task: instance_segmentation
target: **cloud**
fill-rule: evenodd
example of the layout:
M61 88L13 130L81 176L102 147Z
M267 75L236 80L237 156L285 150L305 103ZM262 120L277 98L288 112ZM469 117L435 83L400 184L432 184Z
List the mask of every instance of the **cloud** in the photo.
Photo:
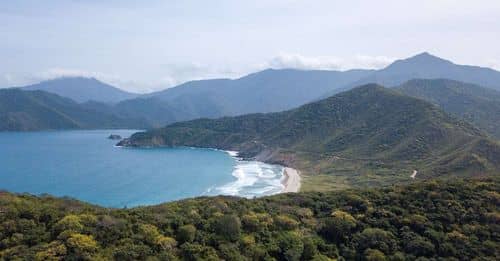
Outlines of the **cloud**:
M210 78L230 77L233 73L232 71L222 68L216 66L212 66L197 62L191 62L193 63L175 64L166 64L162 66L162 72L164 79L170 79L171 84L174 85L182 83L186 81L203 79Z
M395 59L384 56L377 56L357 55L348 59L329 56L306 56L299 54L282 53L262 65L262 67L268 67L277 69L290 68L308 70L337 70L360 69L379 69L384 67L391 63Z
M99 78L108 78L109 76L98 72L94 72L77 69L63 68L50 68L50 69L40 72L34 74L34 78L37 78L43 80L53 79L57 78L66 77L76 77Z
M486 66L498 71L500 71L500 60L489 60Z
M337 70L341 69L340 65L341 63L340 59L333 57L309 57L298 54L287 54L283 53L273 58L267 63L267 67L278 69L286 68L305 69L310 69L333 70Z

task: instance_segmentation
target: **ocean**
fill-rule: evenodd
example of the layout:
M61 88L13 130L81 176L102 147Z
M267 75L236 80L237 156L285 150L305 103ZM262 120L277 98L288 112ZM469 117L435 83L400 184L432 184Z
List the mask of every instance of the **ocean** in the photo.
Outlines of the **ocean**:
M117 134L127 138L136 130L75 130L69 131L18 132L0 132L0 189L18 193L47 194L58 196L66 196L98 205L117 208L156 204L169 201L199 196L231 195L251 198L279 193L282 189L283 167L252 161L239 160L234 153L211 149L189 148L185 147L173 148L128 148L116 147L117 140L106 139L111 134Z

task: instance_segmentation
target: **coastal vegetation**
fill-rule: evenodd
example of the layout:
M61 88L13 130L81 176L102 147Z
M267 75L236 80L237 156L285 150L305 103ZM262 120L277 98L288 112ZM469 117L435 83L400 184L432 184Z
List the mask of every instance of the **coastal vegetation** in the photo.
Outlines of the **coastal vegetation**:
M322 193L316 192L283 194L257 199L248 199L229 197L203 197L162 204L156 206L127 209L111 209L98 207L67 198L56 198L46 195L38 197L25 194L13 194L6 192L0 193L0 259L5 260L188 260L430 260L498 260L500 253L500 197L499 178L448 181L436 180L416 183L412 185Z
M410 182L413 170L418 170L417 178L425 178L443 176L460 176L496 174L500 169L500 145L478 129L470 124L447 114L435 106L423 100L403 95L396 91L376 85L370 84L350 90L320 101L304 105L296 109L278 113L256 114L216 119L203 119L172 124L164 128L134 134L118 144L124 146L182 146L205 147L239 151L240 156L297 168L305 175L303 187L303 191L341 189L347 187L360 187L386 185L396 182Z

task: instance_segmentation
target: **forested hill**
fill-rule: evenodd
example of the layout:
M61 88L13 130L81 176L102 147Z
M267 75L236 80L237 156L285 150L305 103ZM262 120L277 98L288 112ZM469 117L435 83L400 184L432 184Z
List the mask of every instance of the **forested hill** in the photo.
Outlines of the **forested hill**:
M377 185L398 181L407 181L413 170L418 169L419 178L443 175L471 175L495 173L500 169L500 146L495 142L491 141L480 131L471 125L451 117L435 106L422 100L402 95L396 91L375 85L366 85L296 109L279 113L255 114L236 117L229 117L213 120L205 119L173 124L161 129L135 134L129 139L122 141L119 145L130 146L185 146L208 147L240 151L242 156L297 167L307 175L328 174L325 178L338 183L365 185ZM313 179L306 179L305 189L318 189L307 185Z
M500 92L492 89L486 88L476 85L445 79L439 79L429 80L420 79L409 81L395 88L407 95L423 99L435 104L447 112L470 122L495 137L500 139Z
M369 190L350 190L332 193L309 193L285 194L253 200L225 197L196 198L156 206L130 209L104 209L68 199L0 193L0 259L5 260L239 260L472 260L497 260L500 255L499 179L494 179L456 181L432 181L408 186Z
M50 93L42 91L25 91L18 89L0 89L0 131L24 131L43 130L66 129L82 129L105 128L122 128L126 127L131 128L143 127L147 124L143 120L131 118L124 118L116 115L111 112L103 111L95 107L77 103L72 100Z

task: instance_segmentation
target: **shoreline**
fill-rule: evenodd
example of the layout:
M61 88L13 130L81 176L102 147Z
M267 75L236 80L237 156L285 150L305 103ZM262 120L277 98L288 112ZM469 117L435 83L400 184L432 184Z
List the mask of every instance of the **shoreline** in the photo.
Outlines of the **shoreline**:
M296 170L296 169L284 166L282 166L283 168L283 177L281 181L283 188L278 194L283 193L296 193L300 191L301 184L301 180L300 171ZM243 160L239 157L239 153L236 151L222 150L231 156L232 157L238 160ZM262 162L265 163L267 162Z
M281 193L296 193L300 191L301 183L301 178L300 173L298 170L288 167L284 167L284 175L285 179L282 182L284 188Z

